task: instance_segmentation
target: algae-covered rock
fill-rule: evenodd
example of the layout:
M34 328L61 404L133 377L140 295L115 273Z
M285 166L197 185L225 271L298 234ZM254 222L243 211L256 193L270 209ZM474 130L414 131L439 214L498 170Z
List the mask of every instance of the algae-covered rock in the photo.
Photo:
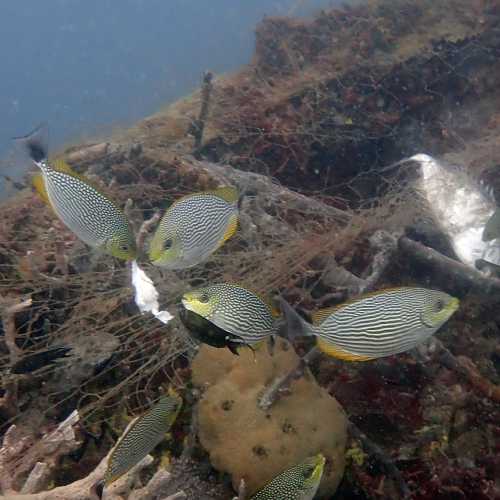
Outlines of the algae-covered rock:
M279 400L267 411L261 410L257 405L258 398L264 389L275 377L286 373L297 365L298 357L287 342L279 340L272 357L265 346L256 350L255 355L248 349L239 349L240 356L235 356L227 350L202 346L192 364L193 382L199 386L207 386L198 407L199 435L202 446L209 452L211 462L216 469L231 474L234 488L244 477L250 494L261 488L275 476L285 469L318 452L322 452L327 460L324 474L319 491L319 495L332 495L336 489L344 473L344 455L347 432L347 421L338 402L319 386L308 370L303 378L292 382L290 393Z

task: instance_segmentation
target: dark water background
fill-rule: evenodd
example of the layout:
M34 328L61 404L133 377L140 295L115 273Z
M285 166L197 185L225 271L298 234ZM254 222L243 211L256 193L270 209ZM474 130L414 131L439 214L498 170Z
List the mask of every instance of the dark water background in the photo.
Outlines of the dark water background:
M42 121L49 121L52 147L108 131L111 125L125 125L154 112L163 104L188 93L199 85L201 73L208 68L217 73L230 71L249 61L253 50L255 25L265 15L302 15L332 4L330 0L33 0L0 0L0 59L1 63L0 96L0 172L17 178L25 167L18 162L4 161L11 149L11 136L24 134ZM0 184L0 200L5 194L2 178Z

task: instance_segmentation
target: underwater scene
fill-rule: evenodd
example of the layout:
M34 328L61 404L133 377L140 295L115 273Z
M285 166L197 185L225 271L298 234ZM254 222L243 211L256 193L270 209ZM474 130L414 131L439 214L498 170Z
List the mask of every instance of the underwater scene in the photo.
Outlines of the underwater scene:
M6 1L0 8L3 70L0 90L0 498L26 500L328 500L492 500L500 499L500 6L499 0L227 1L91 0Z

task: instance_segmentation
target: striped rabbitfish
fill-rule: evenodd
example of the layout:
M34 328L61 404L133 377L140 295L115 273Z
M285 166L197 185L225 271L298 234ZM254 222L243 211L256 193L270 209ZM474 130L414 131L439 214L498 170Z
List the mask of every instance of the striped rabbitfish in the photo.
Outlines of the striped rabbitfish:
M128 260L134 259L137 254L135 239L130 225L124 215L116 205L80 175L76 173L62 160L49 162L47 158L47 145L43 140L45 129L39 128L27 136L18 139L24 146L33 162L40 168L41 173L34 176L33 183L42 198L48 203L59 218L77 237L90 246L121 259Z
M281 306L286 318L289 336L312 335L316 336L319 349L331 356L350 361L363 361L396 354L408 351L431 336L446 322L459 307L459 300L443 292L423 288L401 287L374 292L332 308L318 311L313 316L313 326L305 322L291 307L287 302L281 299Z
M104 476L104 480L106 485L110 484L128 471L145 457L164 439L166 434L175 420L182 406L182 399L177 396L163 396L150 410L133 422L129 429L122 435L111 454L108 463L107 469Z
M324 471L325 457L321 454L308 458L299 464L292 467L286 470L277 476L261 490L251 497L251 500L312 500L317 492Z
M182 269L192 267L204 261L235 233L238 224L239 206L239 195L236 188L226 186L214 190L192 194L177 200L166 212L161 220L150 245L149 256L154 265L170 269Z
M251 346L278 333L279 326L276 317L276 313L270 305L258 295L241 286L226 283L212 285L185 293L182 299L182 304L186 310L206 320L217 327L211 332L210 337L202 332L194 332L194 336L200 340L215 347L227 347L236 354L235 348L240 345L246 345Z

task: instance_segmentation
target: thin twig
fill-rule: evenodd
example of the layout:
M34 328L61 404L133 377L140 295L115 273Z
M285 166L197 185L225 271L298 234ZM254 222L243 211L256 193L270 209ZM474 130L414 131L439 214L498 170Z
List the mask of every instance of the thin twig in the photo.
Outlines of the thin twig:
M142 223L140 228L137 234L136 241L136 245L139 250L143 248L144 242L147 234L150 230L159 220L161 215L160 212L156 212L150 219L146 220Z
M295 368L293 369L285 375L280 377L276 377L272 383L266 387L264 391L258 399L258 407L266 412L275 402L279 400L282 395L288 392L291 382L303 376L307 366L315 360L320 355L320 351L314 347L306 355L301 358Z
M10 365L13 365L22 353L22 350L16 345L17 333L15 322L15 315L20 312L28 308L32 305L32 299L28 298L19 303L5 306L1 314L4 331L5 341L9 354ZM5 305L6 300L4 299L2 301Z
M209 112L210 98L213 86L212 85L213 74L208 71L204 73L203 78L201 94L201 109L197 120L193 122L188 132L194 136L194 155L196 158L202 143L204 129L206 120Z

